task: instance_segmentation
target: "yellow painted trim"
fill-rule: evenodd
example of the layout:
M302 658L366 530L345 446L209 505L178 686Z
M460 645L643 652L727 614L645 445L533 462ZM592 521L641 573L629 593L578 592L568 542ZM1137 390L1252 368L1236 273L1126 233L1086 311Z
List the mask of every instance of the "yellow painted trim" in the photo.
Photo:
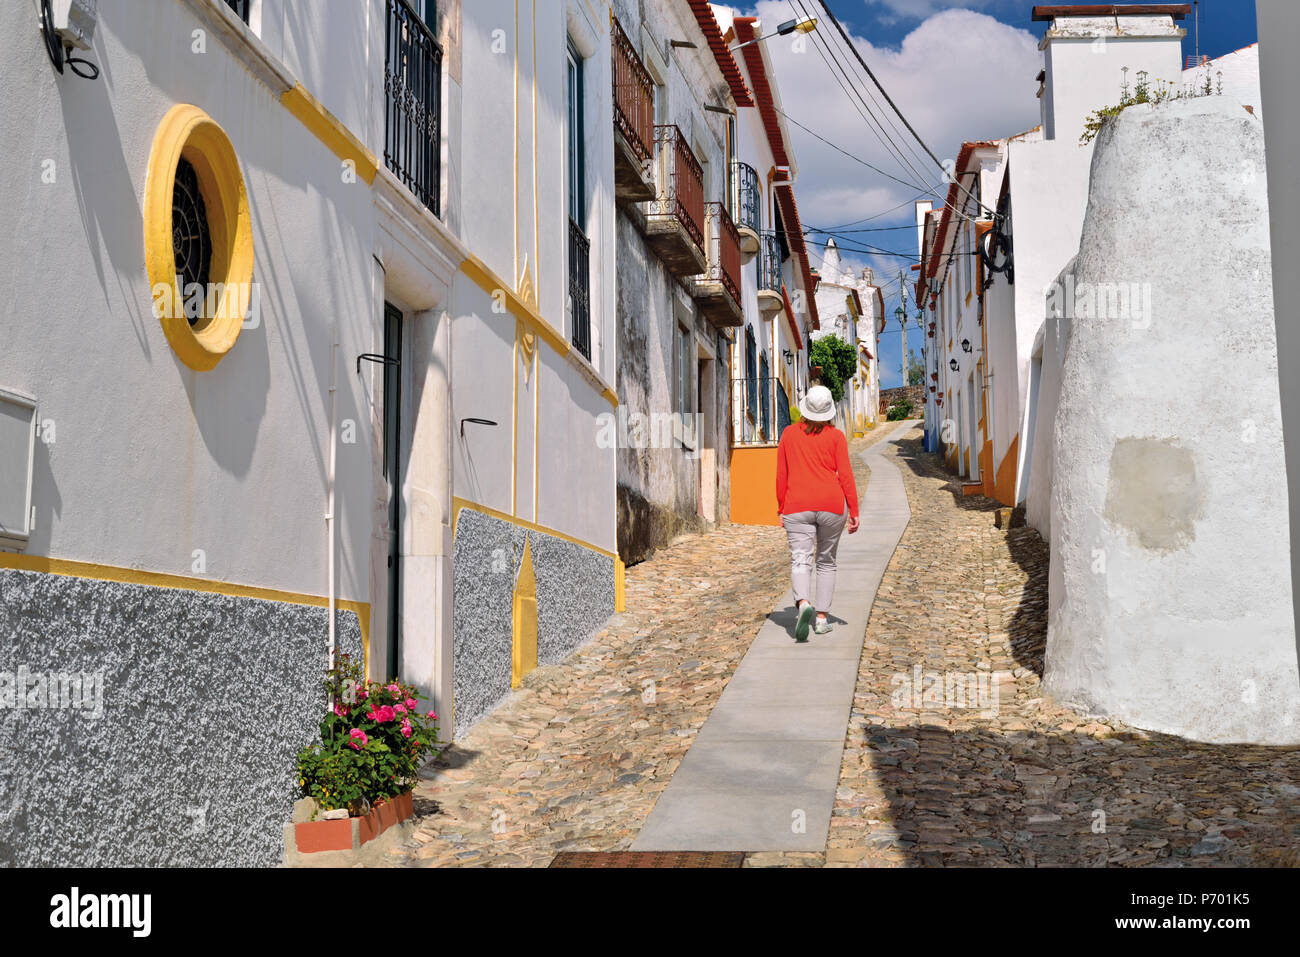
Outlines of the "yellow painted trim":
M193 577L19 553L0 552L0 568L61 575L95 580L206 593L317 607L328 608L328 597ZM355 612L359 621L367 671L370 659L370 603L335 598L336 609Z
M496 509L459 497L453 497L453 541L455 535L461 509L469 509L502 520L522 528L539 532L573 543L605 556L616 559L616 553L555 529L511 515Z
M475 255L469 254L460 267L463 273L491 296L501 295L509 312L519 319L560 356L567 356L573 347L564 337L562 333L541 316L539 312L528 303L503 280ZM613 406L617 407L619 401L615 392L607 386L600 394Z
M518 377L519 355L519 341L523 331L521 322L517 319L515 338L512 349L512 427L511 436L512 440L511 471L511 511L513 515L517 515L517 456L518 434Z
M306 127L313 135L342 160L353 162L358 177L368 185L372 183L378 167L378 160L347 127L323 106L300 82L280 96L282 105Z
M515 0L515 28L514 35L515 43L513 63L513 135L514 143L513 186L514 190L513 225L513 272L518 275L519 269L519 165L520 161L519 108L519 0Z
M524 549L512 601L512 688L518 688L526 675L538 667L538 635L539 627L536 576L531 556L530 540L526 534Z
M173 350L185 365L200 372L214 368L236 342L247 314L253 274L254 249L246 189L234 149L224 130L199 107L189 104L177 104L167 112L155 133L147 169L143 206L145 264L155 313ZM177 289L172 214L175 172L182 157L194 167L207 214L211 242L210 291L221 293L208 309L207 289L200 319L191 327L183 306L185 289Z
M625 581L626 567L621 558L615 557L615 612L620 613L626 611L626 585Z
M534 468L533 509L532 518L535 522L540 521L539 514L540 456L540 354L535 350L532 357L533 365L533 374L532 385L534 396L534 427L533 450Z
M540 306L540 282L542 275L540 260L540 211L539 178L538 107L537 99L538 79L537 44L537 0L532 0L532 62L533 72L532 95L532 122L533 146L532 165L533 169L534 231L535 237L534 262L536 269L535 300Z

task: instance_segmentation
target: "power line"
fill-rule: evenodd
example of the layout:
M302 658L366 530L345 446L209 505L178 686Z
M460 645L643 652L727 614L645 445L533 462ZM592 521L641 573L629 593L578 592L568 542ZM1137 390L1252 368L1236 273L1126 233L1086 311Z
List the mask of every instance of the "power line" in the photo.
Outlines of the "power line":
M819 0L822 7L844 41L872 82L908 130L938 167L947 170L907 120L872 71L825 0ZM980 207L991 215L996 216L996 212L984 206L960 185L961 172L957 172L954 184Z

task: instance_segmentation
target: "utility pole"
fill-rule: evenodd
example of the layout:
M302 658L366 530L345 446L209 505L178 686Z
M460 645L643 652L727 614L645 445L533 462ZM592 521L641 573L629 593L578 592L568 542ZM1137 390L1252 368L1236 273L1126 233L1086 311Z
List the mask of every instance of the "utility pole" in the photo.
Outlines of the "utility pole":
M904 270L900 270L899 274L900 282L901 308L899 315L899 319L902 332L902 343L901 347L902 357L902 373L901 386L906 387L908 383L906 326L907 312L907 301L906 274Z

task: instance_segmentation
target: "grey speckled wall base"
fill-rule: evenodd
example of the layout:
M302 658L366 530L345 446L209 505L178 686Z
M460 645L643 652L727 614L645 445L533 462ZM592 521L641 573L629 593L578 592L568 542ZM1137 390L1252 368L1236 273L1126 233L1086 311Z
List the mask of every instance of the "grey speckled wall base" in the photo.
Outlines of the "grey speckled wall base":
M454 627L455 737L460 737L478 720L494 709L510 692L512 661L512 612L513 594L527 535L536 573L539 627L538 646L539 664L559 663L597 629L614 613L614 558L553 535L526 529L466 507L458 515L454 549Z
M121 865L274 866L283 858L283 830L296 795L295 753L316 738L326 701L322 685L327 650L327 610L317 607L23 571L0 570L0 674L84 673L102 676L102 716L67 708L0 707L0 865ZM354 613L338 612L339 647L358 656L362 653L360 623Z

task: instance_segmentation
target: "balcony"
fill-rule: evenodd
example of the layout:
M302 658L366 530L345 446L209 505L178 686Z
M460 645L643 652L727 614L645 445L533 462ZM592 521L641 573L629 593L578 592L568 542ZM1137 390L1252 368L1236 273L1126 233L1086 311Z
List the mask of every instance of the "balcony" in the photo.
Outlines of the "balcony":
M440 214L440 104L442 52L429 28L406 0L387 0L384 85L386 102L384 163L436 217Z
M591 356L590 311L590 242L575 222L569 220L568 287L567 303L571 341L579 353L590 362Z
M780 242L775 232L765 230L760 237L758 280L758 305L761 312L768 317L780 311L783 306L781 267L782 259Z
M717 327L742 326L744 321L740 290L741 250L739 233L723 202L707 203L705 217L705 229L708 261L706 270L692 281L692 294L697 301L699 312Z
M612 75L615 131L614 145L615 167L615 202L640 202L654 200L656 195L653 162L655 133L654 120L654 83L616 18L613 22L612 49Z
M733 423L733 447L776 444L786 424L790 424L789 404L783 385L777 377L770 375L764 355L755 375L731 380Z
M704 205L702 170L682 131L675 125L655 126L656 197L645 206L645 232L648 243L673 276L692 277L704 272L707 267L703 237Z
M731 171L731 214L739 233L743 262L747 264L759 249L761 215L759 181L756 171L746 163L733 161Z

